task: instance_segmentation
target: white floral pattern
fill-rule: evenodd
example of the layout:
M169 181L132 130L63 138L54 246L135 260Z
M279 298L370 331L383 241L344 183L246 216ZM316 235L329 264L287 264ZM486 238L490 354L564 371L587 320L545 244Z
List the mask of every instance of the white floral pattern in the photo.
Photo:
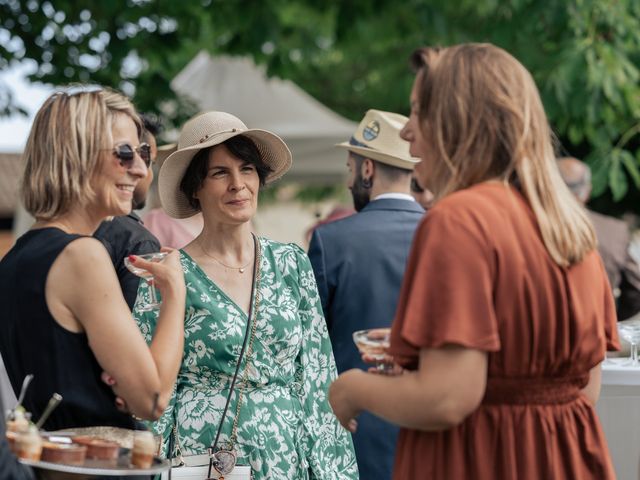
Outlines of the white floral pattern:
M336 376L336 368L311 266L306 254L294 244L283 244L260 238L261 259L261 279L258 287L260 296L255 337L250 363L247 388L244 392L238 425L236 450L239 464L251 464L254 480L279 479L301 480L305 479L344 480L359 478L350 434L340 426L329 406L327 396L329 384ZM183 455L204 453L214 440L244 336L247 318L244 312L220 290L185 252L180 251L187 287L187 300L185 322L185 350L175 389L168 408L152 428L164 437L163 450L166 454L175 417ZM141 312L137 307L146 302L148 291L147 283L142 281L133 314L148 342L155 328L157 312ZM234 389L219 442L227 442L231 434L238 392Z

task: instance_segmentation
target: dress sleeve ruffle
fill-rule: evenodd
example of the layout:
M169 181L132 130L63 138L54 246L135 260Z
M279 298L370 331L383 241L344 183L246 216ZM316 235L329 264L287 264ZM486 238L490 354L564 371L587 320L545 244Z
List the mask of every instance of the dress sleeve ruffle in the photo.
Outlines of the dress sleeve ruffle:
M416 232L408 261L392 331L390 353L405 366L414 361L421 348L437 348L450 344L487 351L496 351L501 348L493 296L493 278L495 271L490 244L469 218L460 218L451 211L434 209L424 219Z

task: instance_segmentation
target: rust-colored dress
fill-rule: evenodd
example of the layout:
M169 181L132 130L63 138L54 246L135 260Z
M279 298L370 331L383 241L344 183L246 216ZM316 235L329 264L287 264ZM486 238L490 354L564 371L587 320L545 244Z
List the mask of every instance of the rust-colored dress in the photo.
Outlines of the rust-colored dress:
M400 434L394 471L394 480L431 479L517 480L537 479L615 479L605 438L594 408L579 390L587 384L589 371L604 359L606 349L618 349L615 309L602 263L596 252L591 253L580 263L569 268L561 268L554 263L544 246L533 212L517 190L498 183L484 183L450 195L438 203L425 218L416 232L392 332L391 352L408 368L416 368L420 348L437 348L447 344L455 344L488 352L488 377L486 394L479 408L457 427L442 432L426 432L403 429Z

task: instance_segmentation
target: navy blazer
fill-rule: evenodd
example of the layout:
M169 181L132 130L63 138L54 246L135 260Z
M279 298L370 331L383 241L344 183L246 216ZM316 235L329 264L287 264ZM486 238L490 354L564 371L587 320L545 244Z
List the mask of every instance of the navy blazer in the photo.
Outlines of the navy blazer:
M320 226L314 231L309 248L309 255L315 275L339 373L352 368L367 369L352 339L352 333L357 330L390 326L394 317L407 259L416 228L424 213L423 209L417 202L399 199L380 199L371 202L357 214ZM358 417L358 429L353 438L361 479L391 479L398 428L366 412Z

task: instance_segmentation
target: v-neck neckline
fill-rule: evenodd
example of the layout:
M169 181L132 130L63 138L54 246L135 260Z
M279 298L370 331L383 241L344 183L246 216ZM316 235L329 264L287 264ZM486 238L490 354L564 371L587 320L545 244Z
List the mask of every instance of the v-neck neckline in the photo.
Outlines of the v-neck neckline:
M180 253L186 257L195 267L201 274L216 290L220 294L237 310L242 314L245 319L248 318L248 311L246 311L238 305L236 301L231 298L199 265L184 249L180 249ZM261 243L259 237L255 237L254 245L257 250L254 255L254 263L260 260L262 249ZM255 279L251 280L257 282L251 299L250 300L250 305L253 305L255 301L255 296L259 287L259 282ZM251 268L251 274L254 275L255 268ZM254 310L253 314L254 318L257 314ZM261 268L259 264L257 268Z

